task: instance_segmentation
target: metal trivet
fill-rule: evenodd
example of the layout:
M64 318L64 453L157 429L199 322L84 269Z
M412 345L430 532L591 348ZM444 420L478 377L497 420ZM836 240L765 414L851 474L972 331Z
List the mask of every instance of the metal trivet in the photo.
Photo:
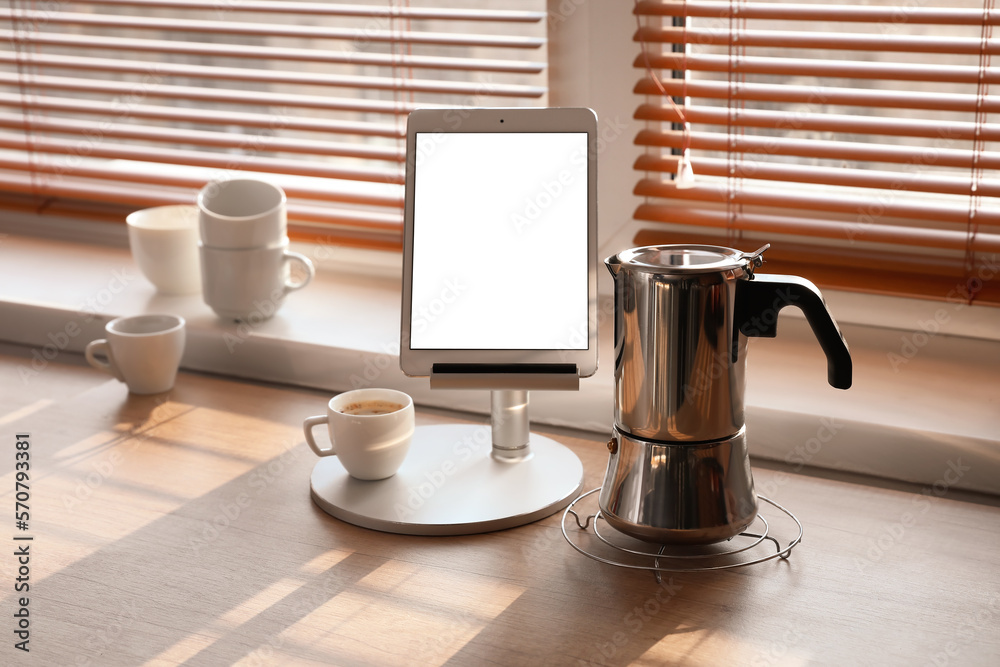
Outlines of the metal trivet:
M583 523L575 508L581 500L600 491L599 487L578 496L564 511L561 522L563 537L577 551L594 560L619 567L652 571L660 584L663 571L671 573L720 570L747 566L779 558L783 560L788 558L793 548L801 542L803 534L802 524L789 510L764 496L757 497L777 509L793 521L799 533L783 547L777 538L769 534L770 526L765 517L759 513L749 528L753 528L759 522L764 527L761 533L744 532L722 543L702 546L655 545L642 542L624 535L609 526L607 534L602 534L603 528L598 529L602 518L600 510L587 516ZM589 550L571 539L566 524L568 515L573 515L578 528L587 536ZM764 541L772 543L777 552L764 554L758 552L769 547Z

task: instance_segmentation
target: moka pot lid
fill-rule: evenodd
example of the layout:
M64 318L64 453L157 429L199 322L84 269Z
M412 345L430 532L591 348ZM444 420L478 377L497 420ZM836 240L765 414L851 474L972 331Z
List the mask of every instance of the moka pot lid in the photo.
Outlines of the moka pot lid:
M605 261L613 273L624 270L674 274L694 274L723 272L741 269L751 271L762 262L761 254L768 248L769 244L752 253L720 246L675 244L638 247L623 251Z

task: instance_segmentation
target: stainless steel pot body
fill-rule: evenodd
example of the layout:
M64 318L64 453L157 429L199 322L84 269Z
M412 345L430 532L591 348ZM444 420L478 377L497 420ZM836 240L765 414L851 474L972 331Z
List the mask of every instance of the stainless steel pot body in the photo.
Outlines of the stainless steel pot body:
M746 271L737 251L706 246L664 247L637 249L647 254L639 257L618 255L606 261L615 277L615 392L615 423L624 432L640 438L659 441L705 442L727 438L743 428L747 338L733 326L738 281L746 279Z
M744 429L723 440L698 444L655 442L631 437L616 428L609 446L611 453L599 500L602 517L614 528L637 539L663 544L707 544L726 540L744 531L755 519L758 507L748 456Z

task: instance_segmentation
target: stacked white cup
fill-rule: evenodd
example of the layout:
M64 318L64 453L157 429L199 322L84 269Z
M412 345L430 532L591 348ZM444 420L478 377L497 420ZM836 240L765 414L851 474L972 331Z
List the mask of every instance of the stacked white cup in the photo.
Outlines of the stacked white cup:
M306 286L314 276L314 266L306 256L288 250L286 199L284 191L278 186L263 180L241 178L211 181L198 195L199 223L201 239L199 246L204 300L220 317L244 322L263 321L273 316L282 305L287 294ZM306 276L298 281L291 280L291 264L299 265Z

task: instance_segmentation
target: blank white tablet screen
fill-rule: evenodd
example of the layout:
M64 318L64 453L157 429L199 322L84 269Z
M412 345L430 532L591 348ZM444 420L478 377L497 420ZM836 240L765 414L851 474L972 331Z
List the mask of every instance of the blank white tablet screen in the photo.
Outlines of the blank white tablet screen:
M412 284L411 349L580 350L588 348L588 209L587 133L572 132L436 133L417 132L414 178Z

